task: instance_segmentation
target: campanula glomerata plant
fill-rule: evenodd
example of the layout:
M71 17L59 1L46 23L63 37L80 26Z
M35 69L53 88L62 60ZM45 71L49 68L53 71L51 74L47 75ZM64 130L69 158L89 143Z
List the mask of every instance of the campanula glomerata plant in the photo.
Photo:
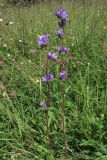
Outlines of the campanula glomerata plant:
M0 160L107 160L107 105L107 22L107 7L105 3L107 0L93 0L95 3L89 3L89 0L85 0L82 2L62 0L58 1L50 0L45 0L41 3L42 0L38 0L40 3L26 7L6 5L5 0L0 0L0 83Z
M63 136L62 141L64 145L63 146L65 157L67 153L67 143L66 136L65 119L65 96L64 79L65 81L68 77L68 74L66 64L66 58L62 58L64 57L60 55L66 54L68 57L68 50L65 46L63 37L64 33L64 31L67 20L68 15L65 9L59 9L55 11L54 14L58 19L58 26L59 28L56 32L55 30L55 34L60 41L60 47L59 45L56 49L56 53L50 50L48 52L47 47L50 39L48 35L46 34L45 34L41 36L37 39L37 43L39 44L40 48L47 52L46 59L45 73L44 74L41 78L42 83L44 83L48 86L47 87L46 99L41 101L39 106L45 109L46 119L47 130L46 132L48 139L48 143L51 148L52 146L52 144L50 136L50 131L48 121L48 110L50 106L51 100L50 96L51 92L50 87L50 81L54 81L54 78L59 79L60 77L60 90L59 92L61 96L61 100L62 102L61 106L62 114L61 112L62 117L61 128L62 126ZM49 68L52 66L48 66L48 60L53 61L59 66L59 77L57 77L56 78L55 73L49 73ZM51 86L52 88L52 85Z

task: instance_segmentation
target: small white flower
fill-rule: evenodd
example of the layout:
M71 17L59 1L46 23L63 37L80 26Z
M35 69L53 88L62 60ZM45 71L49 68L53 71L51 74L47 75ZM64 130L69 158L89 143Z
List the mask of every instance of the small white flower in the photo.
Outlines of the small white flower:
M7 45L5 44L4 43L3 47L7 48Z
M3 22L3 20L4 19L0 18L0 22Z
M39 78L35 78L34 80L37 84L38 82L39 84L40 80Z
M10 54L7 54L8 57L10 57Z
M73 36L72 39L75 39L75 36Z
M14 22L9 22L10 25L14 24Z
M5 97L6 97L7 94L5 90L2 94L4 98Z
M101 117L104 118L104 114L101 114Z
M29 63L31 63L31 60L28 60Z
M20 40L18 41L21 43L24 41Z

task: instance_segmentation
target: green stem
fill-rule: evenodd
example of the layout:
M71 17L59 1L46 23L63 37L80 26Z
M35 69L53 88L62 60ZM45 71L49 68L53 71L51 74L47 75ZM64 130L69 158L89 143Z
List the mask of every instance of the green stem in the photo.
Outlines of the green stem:
M65 117L64 119L65 115L65 102L64 91L65 93L64 83L62 79L61 91L62 95L61 94L62 98L62 127L63 131L64 145L64 154L66 158L67 154L67 143L66 136L65 123ZM63 63L66 63L62 61L61 67L61 71L63 71L65 68L65 64ZM62 49L64 46L64 42L62 38L61 43Z
M48 114L48 110L50 105L50 87L48 82L47 87L48 87L47 100L47 109L45 113L46 115L46 119L47 133L48 141L48 145L51 146L50 132L49 129ZM48 73L48 55L46 58L46 77Z

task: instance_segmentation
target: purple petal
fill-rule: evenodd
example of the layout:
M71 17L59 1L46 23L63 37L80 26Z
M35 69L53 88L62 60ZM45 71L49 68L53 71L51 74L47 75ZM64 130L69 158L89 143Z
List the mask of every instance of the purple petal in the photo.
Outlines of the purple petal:
M46 103L43 101L40 102L40 107L46 107Z
M48 78L49 77L46 76L42 77L42 82L48 83L46 82L48 82Z
M61 37L64 33L64 30L62 29L60 29L55 32L57 36Z
M66 10L64 9L59 9L54 12L54 13L57 17L58 18L62 20L67 20L67 15L68 17Z
M49 52L48 54L48 58L52 60L55 60L57 57L55 53L53 53Z
M51 74L48 74L48 78L49 80L54 78L54 74L53 73L49 73Z
M69 76L68 75L67 71L64 71L60 72L60 77L61 79L65 79Z
M37 43L38 43L40 47L44 47L48 44L49 40L49 36L47 35L43 35L41 36L37 39Z
M67 53L68 49L64 47L58 47L57 50L59 53L63 53L61 52Z

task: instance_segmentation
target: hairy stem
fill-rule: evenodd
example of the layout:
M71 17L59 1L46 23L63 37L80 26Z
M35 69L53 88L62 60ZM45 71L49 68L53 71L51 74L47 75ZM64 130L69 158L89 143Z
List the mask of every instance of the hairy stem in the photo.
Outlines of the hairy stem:
M64 102L65 104L64 90L65 90L64 87L64 82L62 82L62 87L61 85L62 91L61 89L62 95L62 125L63 131L64 145L64 154L66 157L67 153L67 146L66 135L65 122L65 117L64 119L65 113L65 107Z
M64 119L65 115L65 102L64 91L65 93L64 83L62 79L61 91L62 103L62 127L63 131L64 145L64 154L66 158L67 152L67 145L66 136L65 123L65 117ZM61 71L63 71L65 67L65 61L62 60L61 67ZM61 42L61 46L63 49L64 45L64 41L62 37Z
M48 87L47 100L47 109L45 113L46 115L46 119L47 133L48 141L48 145L51 146L50 132L49 128L48 117L48 111L50 104L50 87L48 82L47 87ZM46 67L45 70L47 76L48 73L48 55L46 58Z

